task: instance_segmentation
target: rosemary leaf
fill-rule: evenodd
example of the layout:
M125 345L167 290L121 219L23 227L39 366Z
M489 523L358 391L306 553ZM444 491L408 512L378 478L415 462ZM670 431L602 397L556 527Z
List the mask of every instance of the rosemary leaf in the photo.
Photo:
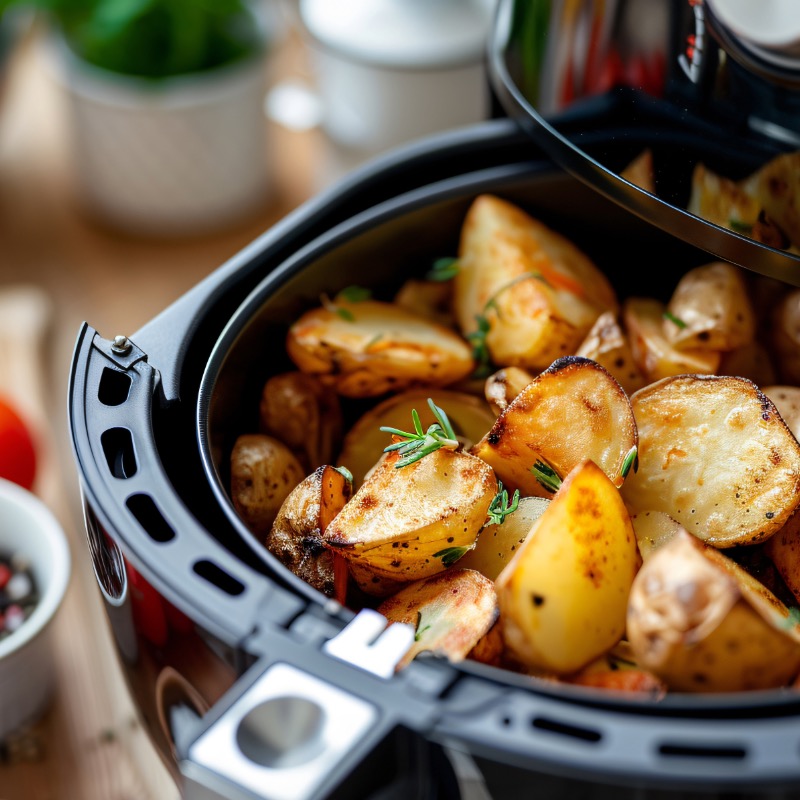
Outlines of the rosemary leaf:
M460 267L458 259L454 257L443 257L434 261L431 269L426 275L427 280L438 282L445 282L450 280L456 276L459 272Z
M356 303L363 302L370 299L372 295L371 289L355 285L351 285L342 289L336 297L351 303Z
M465 546L457 546L443 549L433 554L434 556L442 559L443 565L447 568L451 566L455 563L472 548Z
M511 505L509 505L508 491L503 486L501 480L498 484L498 490L488 509L488 515L487 524L502 524L507 516L516 511L519 505L520 493L518 489L514 492Z
M537 460L530 471L533 473L537 481L548 491L555 493L561 486L562 480L556 471L548 464L541 460Z
M752 225L743 222L734 218L730 218L728 221L728 227L732 230L739 233L746 234L751 234L753 229Z
M667 310L663 312L663 318L670 321L674 324L680 329L685 329L688 327L686 322L685 322Z
M626 479L632 466L636 473L638 470L638 449L635 444L627 453L623 462L621 473L621 478Z

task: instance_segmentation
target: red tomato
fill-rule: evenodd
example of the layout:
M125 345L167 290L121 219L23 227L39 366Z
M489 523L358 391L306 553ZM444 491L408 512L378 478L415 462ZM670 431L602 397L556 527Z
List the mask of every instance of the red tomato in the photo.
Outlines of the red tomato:
M9 480L22 486L27 489L32 489L36 473L36 452L31 434L27 426L13 406L6 400L0 398L0 477Z

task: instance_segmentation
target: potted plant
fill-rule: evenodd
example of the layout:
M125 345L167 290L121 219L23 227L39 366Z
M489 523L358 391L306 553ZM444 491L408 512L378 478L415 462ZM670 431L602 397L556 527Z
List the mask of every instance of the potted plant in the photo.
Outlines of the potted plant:
M0 5L28 5L43 13L48 21L47 54L65 92L77 186L88 208L115 224L137 232L181 233L221 226L252 210L265 198L267 183L263 105L268 34L264 8L246 0L0 0Z

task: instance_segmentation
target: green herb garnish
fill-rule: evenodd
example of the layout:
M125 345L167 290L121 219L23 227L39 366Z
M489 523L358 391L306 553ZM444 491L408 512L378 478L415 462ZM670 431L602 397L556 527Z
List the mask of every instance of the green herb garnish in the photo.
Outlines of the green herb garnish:
M372 292L367 288L355 285L351 285L343 289L338 293L337 297L351 303L359 303L368 300L372 297Z
M540 485L548 491L554 493L558 491L562 483L562 479L554 469L548 463L538 459L530 470Z
M520 493L519 489L515 490L510 506L508 492L503 486L502 482L498 481L498 491L491 503L488 510L488 515L487 524L502 524L507 516L516 511L519 505Z
M627 453L624 459L621 471L621 477L625 479L633 466L634 472L638 472L638 449L635 444Z
M732 230L744 234L751 234L753 229L752 225L733 218L728 219L728 227Z
M484 315L476 315L476 320L478 327L476 330L466 335L466 337L472 347L472 356L477 365L472 377L479 378L486 378L491 372L492 368L491 359L486 339L488 333L490 329L490 324Z
M670 321L674 324L680 329L685 329L688 327L686 322L676 316L667 310L663 312L663 318Z
M457 546L444 549L434 553L434 557L440 557L445 568L452 566L455 563L472 548L465 546Z
M459 272L460 267L458 259L454 257L443 257L434 261L431 269L426 275L427 280L438 282L445 282L454 278Z
M426 625L424 628L420 628L422 620L422 612L418 611L416 623L415 628L415 634L414 641L417 642L421 639L422 634L430 628L430 624Z
M427 430L423 431L419 415L416 409L412 409L412 418L415 432L411 433L387 426L381 426L380 430L403 438L403 441L396 442L386 447L383 452L397 451L401 457L395 465L395 469L406 466L419 460L425 456L442 448L456 450L460 445L453 428L446 414L442 409L435 405L431 398L428 398L428 404L436 420Z
M782 623L782 627L788 630L800 625L800 609L796 607L792 607L788 609L789 613L786 619Z

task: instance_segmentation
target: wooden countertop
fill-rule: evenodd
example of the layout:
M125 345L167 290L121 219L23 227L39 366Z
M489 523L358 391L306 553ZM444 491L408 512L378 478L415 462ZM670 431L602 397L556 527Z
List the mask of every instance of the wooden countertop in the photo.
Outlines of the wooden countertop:
M34 30L23 42L11 63L0 108L0 392L10 395L31 423L40 444L41 463L35 491L48 503L66 530L73 555L73 576L65 602L54 624L58 685L56 700L44 719L29 731L0 745L0 800L168 800L178 793L138 722L119 669L85 547L78 483L67 432L66 399L71 356L79 326L85 320L107 337L136 330L319 188L318 168L321 134L291 132L268 124L265 139L274 169L272 197L268 205L235 227L215 235L188 239L141 239L106 228L83 213L75 194L59 90L43 61L39 37ZM270 75L304 71L303 54L290 32L271 57ZM3 302L39 308L27 328L9 324L10 316L3 317Z

